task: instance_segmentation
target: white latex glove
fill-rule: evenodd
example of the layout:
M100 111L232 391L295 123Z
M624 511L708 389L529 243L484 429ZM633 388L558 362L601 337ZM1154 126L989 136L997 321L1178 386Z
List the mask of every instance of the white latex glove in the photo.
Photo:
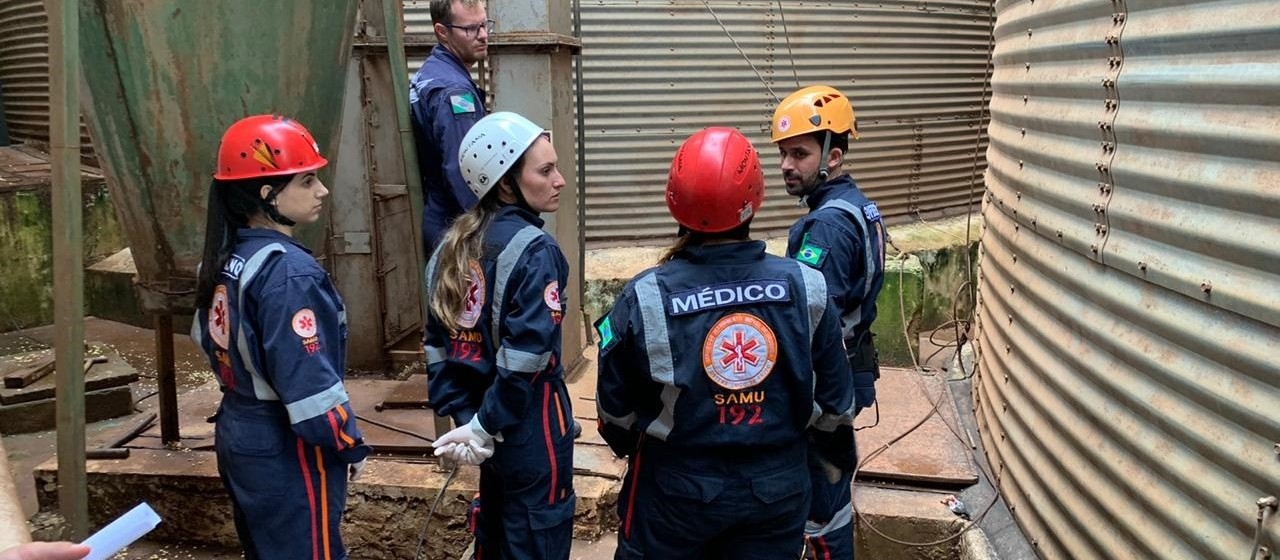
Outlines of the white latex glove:
M433 445L435 449L434 456L441 456L449 453L455 462L478 465L493 455L495 449L494 445L495 437L484 430L476 416L466 425L457 427L437 439Z
M466 451L467 459L469 463L478 466L486 460L494 455L495 449L492 443L488 446L477 446L473 443L468 443Z
M494 454L494 449L487 447L478 446L473 442L465 442L467 443L451 444L449 448L441 454L448 454L455 463L478 466Z
M354 482L360 479L367 464L367 458L355 463L349 465L349 481Z

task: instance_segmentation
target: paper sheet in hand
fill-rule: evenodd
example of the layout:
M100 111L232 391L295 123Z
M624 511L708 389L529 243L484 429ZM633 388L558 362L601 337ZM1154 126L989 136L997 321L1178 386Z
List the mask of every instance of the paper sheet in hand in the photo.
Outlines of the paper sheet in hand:
M99 531L81 543L90 547L91 551L85 560L105 560L111 557L155 528L162 520L145 502L140 504Z

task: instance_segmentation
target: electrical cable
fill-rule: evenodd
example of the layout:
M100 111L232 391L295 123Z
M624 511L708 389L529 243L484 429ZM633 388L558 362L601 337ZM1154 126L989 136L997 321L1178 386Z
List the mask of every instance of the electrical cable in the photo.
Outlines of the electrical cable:
M434 444L435 440L408 430L384 423L373 420L358 414L355 414L357 420L391 431L419 439Z
M741 55L755 73L768 92L773 98L775 102L781 101L779 98L737 42L711 6L707 0L703 0L703 4L713 17Z
M439 506L442 501L448 487L455 477L461 465L455 464L452 468L449 474L436 497L423 524L413 558L414 560L418 560L422 552L423 546L428 535L428 530L431 520L436 513Z
M993 68L993 55L995 39L994 23L995 17L995 0L990 0L988 25L989 33L988 57L985 69L980 109L975 136L975 143L971 173L971 178L966 216L966 228L965 247L966 269L970 288L973 292L970 296L970 300L975 302L976 310L976 285L974 277L972 258L969 253L971 239L973 208L973 195L977 180L977 174L979 155L984 129L983 125L989 105L988 94L991 88L991 80Z
M777 0L778 8L783 28L784 38L785 38L791 67L796 84L797 90L801 87L796 66L794 55L790 41L789 32L786 21L785 13L782 0Z

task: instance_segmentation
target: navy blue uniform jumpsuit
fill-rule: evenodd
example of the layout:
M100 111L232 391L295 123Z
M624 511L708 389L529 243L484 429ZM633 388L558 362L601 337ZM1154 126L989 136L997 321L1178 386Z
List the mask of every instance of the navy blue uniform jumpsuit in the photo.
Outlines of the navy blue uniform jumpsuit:
M855 388L855 414L875 402L875 382L879 373L870 327L876 316L876 299L883 285L885 232L878 208L857 187L847 174L842 174L819 187L805 198L811 212L798 220L790 230L786 254L820 271L825 278L832 297L839 311ZM820 560L854 558L851 499L852 465L842 464L839 476L832 476L830 468L823 468L823 462L839 464L847 461L814 458L811 463L814 488L812 510L806 532L810 536L808 557Z
M232 500L236 528L247 559L285 559L344 560L347 555L338 530L346 501L348 465L364 459L370 451L362 438L343 383L347 329L344 305L326 274L307 249L288 236L270 229L239 229L239 244L219 275L211 308L197 310L191 334L209 358L223 395L215 421L215 446L219 472Z
M820 274L792 260L766 255L763 241L687 247L672 260L640 274L627 285L608 314L596 323L601 343L597 400L601 434L617 456L629 456L629 469L619 501L619 559L794 558L799 554L804 521L809 510L806 430L831 433L837 425L852 423L852 383L839 331L839 319ZM852 433L844 444L852 449Z
M472 80L468 70L448 48L438 44L412 79L409 91L410 112L417 148L424 197L423 230L425 254L430 254L455 217L475 206L477 198L468 188L461 174L458 159L459 147L467 131L486 114L485 94Z
M566 307L562 294L568 278L568 264L554 239L540 229L544 223L537 215L514 204L502 207L486 231L482 257L471 263L471 290L458 320L461 330L451 334L437 321L428 321L425 342L429 394L437 415L450 416L461 427L476 417L486 432L498 436L494 455L481 465L480 492L474 523L476 541L475 558L482 560L515 559L568 559L576 497L572 487L574 422L561 359L561 325ZM437 252L427 266L428 287L435 283Z

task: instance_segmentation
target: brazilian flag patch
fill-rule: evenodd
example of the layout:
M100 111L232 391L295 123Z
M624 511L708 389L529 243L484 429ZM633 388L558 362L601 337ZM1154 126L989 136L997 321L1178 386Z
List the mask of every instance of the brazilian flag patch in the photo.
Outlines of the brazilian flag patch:
M453 114L463 114L476 112L476 105L474 96L470 93L462 93L464 94L450 96L451 109Z
M596 327L600 337L599 343L599 347L602 351L609 346L614 339L614 335L610 317L606 317L597 323Z
M822 261L826 254L826 249L810 242L808 234L806 234L799 249L795 255L796 260L816 268L821 266Z

